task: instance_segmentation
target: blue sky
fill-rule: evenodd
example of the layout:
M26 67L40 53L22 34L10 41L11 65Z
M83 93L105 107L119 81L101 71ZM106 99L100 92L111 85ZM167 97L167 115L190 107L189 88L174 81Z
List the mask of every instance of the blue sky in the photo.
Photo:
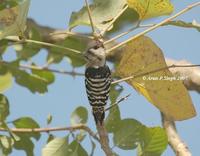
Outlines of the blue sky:
M32 116L42 127L46 127L46 119L49 113L53 115L53 119L52 126L68 126L70 121L69 120L70 114L77 106L82 105L90 110L90 108L86 97L84 85L84 77L79 77L73 78L66 75L56 75L56 82L49 86L49 92L43 95L33 94L26 89L14 84L12 88L6 92L10 102L11 115L9 117L9 121L22 116ZM156 44L162 49L165 56L169 58L178 59L185 59L195 64L200 64L200 50L200 34L194 29L184 29L176 27L169 26L165 27L162 27L148 34L147 36L151 37ZM84 0L76 0L72 1L62 0L57 1L39 0L33 0L30 7L29 16L34 19L41 25L47 25L55 28L66 29L69 18L72 11L77 11L82 7ZM125 89L121 96L131 93L131 97L120 106L121 113L123 118L134 118L148 126L157 126L161 125L159 111L142 96L140 95L129 86L123 83ZM200 118L198 114L196 118L181 122L177 122L177 128L182 138L188 145L194 156L198 156L199 152L199 141L197 138L200 127L199 122ZM194 19L198 22L200 22L200 7L197 7L192 10L177 18L178 19L190 22ZM172 2L175 6L175 12L177 12L193 2L198 2L195 0L182 0L181 2L178 0L172 0ZM39 156L46 140L46 134L44 134L40 141L36 143L35 155ZM200 96L194 92L190 92L194 104L199 115L200 112ZM43 64L47 53L43 49L39 56L34 58L38 63ZM134 155L134 151L124 151L116 149L119 155L127 156ZM72 69L65 59L61 64L57 65L62 69L68 70ZM24 152L14 151L10 156L25 156ZM174 155L169 147L163 156L169 156ZM90 144L87 139L83 144L90 152ZM166 17L163 17L158 20L150 20L144 22L146 23L155 23ZM89 125L94 128L92 115L90 115ZM101 150L96 150L96 155L100 155L102 154ZM61 133L57 133L58 136L63 136L67 133L63 132ZM13 53L11 47L9 50L12 55ZM84 67L78 70L83 71ZM12 57L10 54L6 57Z

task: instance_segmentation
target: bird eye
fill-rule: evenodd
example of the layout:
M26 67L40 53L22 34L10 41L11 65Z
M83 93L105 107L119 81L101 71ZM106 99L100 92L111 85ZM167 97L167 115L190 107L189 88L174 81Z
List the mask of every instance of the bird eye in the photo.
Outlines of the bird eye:
M95 50L99 48L99 47L100 46L96 45L93 47Z

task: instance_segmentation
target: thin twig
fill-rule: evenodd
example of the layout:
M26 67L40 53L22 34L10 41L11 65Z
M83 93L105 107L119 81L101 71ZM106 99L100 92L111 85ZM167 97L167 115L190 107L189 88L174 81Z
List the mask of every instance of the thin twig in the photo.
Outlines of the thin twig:
M19 67L24 69L28 69L42 71L47 71L60 74L64 74L74 76L84 76L84 74L82 73L77 72L73 71L58 70L45 67L41 67L33 65L20 64L20 66Z
M109 24L101 33L102 37L104 35L106 31L110 28L119 17L127 10L128 6L127 4L113 19Z
M84 130L90 134L88 135L91 135L95 140L100 141L98 137L96 135L90 128L83 124L78 125L69 127L54 127L48 128L50 127L44 128L32 128L34 129L28 128L10 128L11 133L12 132L19 133L33 133L40 132L40 133L44 132L63 131L71 131L80 130ZM3 128L0 128L0 131L5 132L9 131L8 130Z
M90 22L92 28L93 36L96 36L95 26L93 20L92 21L92 16L90 8L87 0L85 0L85 2L87 9L88 14Z
M32 70L43 71L47 71L55 73L68 75L75 76L84 76L84 74L82 73L77 72L73 71L58 70L45 67L42 67L34 65L20 64L19 67L15 66L12 66L12 68L14 68L19 69L17 68L26 69ZM0 61L0 64L8 65L10 66L12 65L8 62L4 61Z
M192 156L191 152L189 151L188 147L185 142L184 143L178 134L176 129L175 122L170 119L162 113L161 112L162 122L162 123L168 137L168 140L169 144L173 150L176 155L177 156Z
M133 40L138 38L143 35L159 27L175 18L190 10L195 7L199 5L200 5L200 2L197 2L188 6L187 7L176 14L168 18L153 26L147 29L142 32L139 33L123 42L122 42L111 48L107 50L107 54L108 53L122 46L123 45L124 45Z
M107 44L113 41L118 39L119 38L128 34L138 28L143 28L140 26L141 20L137 20L139 21L135 24L137 25L127 31L120 34L114 37L109 40L105 41L104 44ZM149 0L147 6L143 15L143 18L145 16L149 8L150 0Z
M122 102L123 101L128 99L128 97L132 94L130 94L126 95L126 96L121 98L117 101L109 106L109 107L105 109L105 112L116 106Z
M158 72L166 69L174 68L183 67L181 68L186 67L196 67L200 66L200 65L173 65L175 64L168 66L159 68L148 72L138 74L127 77L117 80L111 83L114 84L119 83L124 81L137 78L143 76Z
M73 36L83 38L90 39L94 39L94 37L89 35L85 35L80 33L69 31L58 31L60 32L55 32L48 34L51 36L65 34L71 36Z
M133 26L135 27L129 29L129 30L118 35L104 42L104 45L109 43L113 41L118 39L119 38L128 34L138 28L140 28L140 22L142 21L138 21L136 25L137 26Z
M78 54L82 54L80 53L82 52L74 49L68 48L63 46L50 43L39 41L27 39L20 40L18 37L19 36L9 36L4 39L6 39L10 41L25 43L32 43L40 45L48 46L49 47L53 47L61 49L67 50L74 53Z

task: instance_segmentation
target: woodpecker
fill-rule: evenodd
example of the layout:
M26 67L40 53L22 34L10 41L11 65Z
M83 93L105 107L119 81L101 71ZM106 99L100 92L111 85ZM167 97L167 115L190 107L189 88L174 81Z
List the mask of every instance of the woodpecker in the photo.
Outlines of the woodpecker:
M106 64L106 56L105 49L102 44L98 43L95 44L97 45L88 48L84 55L85 58L87 62L86 66L85 75L85 81L86 91L90 105L92 106L92 111L96 124L98 124L102 125L103 121L105 117L105 111L104 113L105 106L108 100L111 82L111 72L109 68Z

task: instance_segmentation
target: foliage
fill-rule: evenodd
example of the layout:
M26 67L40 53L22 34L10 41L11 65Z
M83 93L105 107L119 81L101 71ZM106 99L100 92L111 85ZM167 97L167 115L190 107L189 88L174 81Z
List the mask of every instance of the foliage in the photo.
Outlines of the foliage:
M145 19L159 16L171 14L173 11L173 6L170 2L170 0L155 0L153 1L149 0L145 1L141 0L127 0L127 2L130 8L132 8L138 12L140 19Z
M28 11L30 1L28 0L19 1L17 2L16 0L12 2L7 2L0 5L0 39L1 39L7 36L12 35L20 34L24 32L26 23L26 19ZM2 8L6 7L5 8L5 9Z
M128 80L128 83L133 87L146 98L146 99L157 107L165 114L172 118L174 120L182 120L190 118L196 115L196 113L190 97L186 89L181 81L170 73L168 69L163 70L159 71L147 75L143 75L134 79ZM141 37L136 41L132 41L127 44L120 62L117 68L116 72L118 76L122 78L127 77L131 75L138 75L152 71L157 70L155 69L163 68L167 66L163 55L161 51L149 38L145 37ZM175 96L176 100L173 100Z
M106 1L98 0L94 0L94 3L91 5L90 6L92 13L95 25L95 27L99 29L101 31L106 29L110 24L113 20L115 16L117 16L118 13L121 12L126 4L126 1L124 0L110 0ZM90 25L89 17L88 16L86 7L83 7L80 11L72 13L71 18L69 24L69 28L71 29L76 26L81 25ZM110 12L109 13L109 14L106 13Z
M57 47L47 47L30 41L43 41L43 37L39 29L33 25L26 26L26 21L30 0L4 0L0 5L0 94L0 124L0 128L7 131L4 133L0 133L0 153L6 156L10 154L13 149L19 150L23 150L27 156L34 156L34 146L40 139L42 135L38 132L33 132L34 127L37 129L41 127L35 120L30 117L21 117L10 122L7 119L10 113L9 106L10 106L8 98L4 95L5 91L11 88L14 80L17 84L26 88L32 93L38 93L43 94L48 92L48 87L55 82L56 77L53 70L47 70L50 65L58 65L62 60L67 58L68 62L73 68L84 66L85 62L81 54L77 55L69 50L61 50ZM132 118L122 118L119 105L110 109L105 121L105 126L114 147L124 150L132 150L137 149L138 156L157 156L162 155L167 146L167 137L163 128L159 127L149 127ZM99 0L94 0L91 5L92 17L96 29L103 31L107 30L109 34L120 31L127 23L132 23L136 21L171 14L174 8L169 0L143 1L145 0L109 0L105 1ZM127 81L132 87L142 94L162 112L175 120L183 120L195 116L195 110L188 92L180 81L149 81L140 76ZM138 39L129 42L123 50L123 54L115 65L116 69L115 76L123 78L132 75L138 75L152 71L166 66L163 54L159 48L148 38L143 36ZM95 155L96 141L88 135L85 130L78 130L77 132L71 131L60 138L48 131L47 144L42 148L42 156L88 156L88 148L85 148L83 140L85 141L89 138L91 142L92 154L90 156ZM87 45L90 40L75 36L68 36L65 40L59 41L53 44L81 51L85 50ZM87 9L88 8L84 7L78 11L72 13L69 23L69 30L81 25L90 25ZM87 125L88 121L88 109L82 106L78 106L72 113L70 117L71 126L83 125ZM179 21L170 21L164 24L166 26L170 25L200 30L199 24L195 22L188 22L177 20ZM113 85L110 92L110 100L111 104L115 103L121 94L123 94L123 86ZM33 61L44 47L48 53L45 59L45 66L38 68L38 64ZM16 54L16 58L12 60L5 60L6 50L12 43ZM149 77L173 76L166 68L157 72L148 74ZM8 123L15 128L27 129L32 132L12 132ZM7 37L14 34L20 40L17 42L11 42ZM47 118L48 127L52 122L53 118L50 114ZM127 7L128 7L119 18L115 22L115 17ZM22 65L27 62L28 66Z

